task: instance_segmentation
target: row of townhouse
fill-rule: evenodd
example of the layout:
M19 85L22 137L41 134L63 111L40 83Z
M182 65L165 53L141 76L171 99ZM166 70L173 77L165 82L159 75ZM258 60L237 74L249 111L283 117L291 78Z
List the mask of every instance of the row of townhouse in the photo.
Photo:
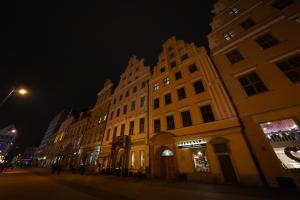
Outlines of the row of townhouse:
M171 37L164 43L156 65L152 68L145 66L143 59L139 59L135 56L131 57L125 70L121 75L118 85L114 86L110 81L106 82L102 90L98 93L98 99L94 107L77 117L71 114L53 136L48 149L48 163L61 160L66 167L83 164L102 172L123 175L143 174L150 177L157 177L169 179L179 178L195 181L218 183L226 182L253 185L262 185L294 187L299 184L300 152L300 131L299 127L300 113L300 43L299 39L300 29L300 2L291 0L251 0L247 1L227 0L220 0L215 3L212 11L215 15L211 24L212 30L208 37L211 59L205 48Z

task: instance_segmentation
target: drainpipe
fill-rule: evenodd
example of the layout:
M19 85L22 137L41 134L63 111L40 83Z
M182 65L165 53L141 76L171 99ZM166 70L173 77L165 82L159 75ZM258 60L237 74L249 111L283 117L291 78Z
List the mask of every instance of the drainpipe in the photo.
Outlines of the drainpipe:
M151 178L151 155L149 140L150 142L150 124L149 126L150 120L150 91L149 80L147 80L147 141L148 149L149 153L148 151L149 161L148 172L146 173L149 173L149 177Z
M221 82L224 87L225 91L227 94L231 104L232 104L233 107L235 112L236 112L238 120L241 126L241 132L244 139L249 150L251 156L257 169L259 173L259 175L262 181L263 185L268 186L268 184L265 176L257 158L254 152L253 148L245 131L245 127L241 119L240 114L232 98L226 85L225 84L223 79L220 73L213 60L211 58L212 64L218 75ZM208 58L210 59L209 55Z

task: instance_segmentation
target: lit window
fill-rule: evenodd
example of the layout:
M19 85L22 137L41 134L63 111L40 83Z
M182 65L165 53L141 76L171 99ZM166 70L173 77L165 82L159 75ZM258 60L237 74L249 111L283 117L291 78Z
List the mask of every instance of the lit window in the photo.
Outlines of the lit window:
M234 7L234 8L229 9L228 12L229 15L235 15L239 13L239 9L238 9Z
M296 22L300 24L300 15L299 15L295 18L294 18Z
M108 115L104 115L103 120L104 122L106 120L107 116Z
M131 153L130 166L130 168L133 169L135 164L134 165L135 161L135 155L133 150Z
M155 83L154 86L154 91L158 91L159 89L159 83Z
M193 162L194 164L194 168L196 172L207 172L211 171L209 169L208 159L207 161L206 147L201 147L203 148L191 148Z
M174 156L174 154L171 150L167 149L165 149L161 154L161 156L165 157Z
M142 149L140 152L140 167L143 168L145 164L144 153L144 152Z
M226 40L230 40L231 39L235 36L234 32L230 31L225 33L224 32L224 37Z
M170 81L168 77L167 77L163 79L164 86L169 85Z

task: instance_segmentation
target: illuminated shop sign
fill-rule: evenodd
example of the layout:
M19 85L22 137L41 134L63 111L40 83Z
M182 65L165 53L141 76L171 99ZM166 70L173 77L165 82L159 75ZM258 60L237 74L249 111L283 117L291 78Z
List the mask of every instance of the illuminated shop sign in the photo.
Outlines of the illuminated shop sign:
M183 148L196 147L201 147L206 145L206 141L199 139L197 139L195 140L181 141L177 143L177 145L179 148Z

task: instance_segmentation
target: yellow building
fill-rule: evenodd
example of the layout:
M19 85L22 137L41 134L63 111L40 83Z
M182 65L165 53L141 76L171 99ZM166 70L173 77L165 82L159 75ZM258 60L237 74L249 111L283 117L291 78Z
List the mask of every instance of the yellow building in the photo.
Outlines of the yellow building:
M111 96L113 91L113 85L111 81L107 80L104 84L103 88L97 95L98 97L96 103L90 111L89 109L89 115L86 129L84 133L83 139L80 145L81 158L88 168L88 169L93 171L97 170L96 166L100 164L100 160L98 158L99 154L101 150L101 143L103 139L109 108L111 100Z
M208 37L212 57L236 106L240 117L245 127L245 132L267 183L272 186L295 186L299 180L300 160L300 132L299 128L300 112L300 27L300 1L292 0L266 0L232 1L219 0L214 6L213 12L215 15L211 24L212 30Z
M146 169L148 165L148 149L147 145L148 137L148 116L147 111L148 107L147 99L148 101L148 82L150 78L150 68L144 65L144 60L139 60L134 56L130 58L127 67L120 77L120 81L113 94L108 117L105 134L102 145L102 154L100 155L103 159L104 163L104 168L115 173L121 173L122 175L140 173L146 173Z
M150 129L149 133L150 139L150 151L151 173L153 177L174 178L186 178L193 181L210 182L216 183L225 182L233 183L238 182L245 184L259 184L260 181L258 173L243 137L238 119L231 103L216 72L206 51L203 47L197 47L194 43L188 44L181 40L172 37L163 44L163 49L154 70L149 86L150 96L149 118Z

